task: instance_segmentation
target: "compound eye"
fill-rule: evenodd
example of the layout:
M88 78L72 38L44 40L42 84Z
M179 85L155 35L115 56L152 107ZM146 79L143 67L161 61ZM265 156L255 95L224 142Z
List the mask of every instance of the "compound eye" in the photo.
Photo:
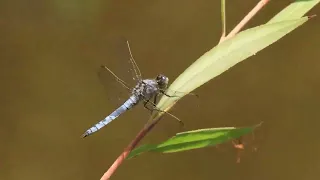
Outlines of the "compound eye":
M156 78L157 81L163 81L164 79L164 77L162 75L158 75Z
M156 79L157 79L157 83L162 86L163 85L169 84L168 83L168 78L165 76L161 74L159 75L158 75Z

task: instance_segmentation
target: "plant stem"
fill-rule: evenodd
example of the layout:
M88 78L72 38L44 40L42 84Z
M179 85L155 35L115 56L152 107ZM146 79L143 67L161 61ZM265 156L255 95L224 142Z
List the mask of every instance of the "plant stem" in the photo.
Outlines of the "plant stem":
M225 0L221 0L221 16L222 30L222 34L220 40L226 36L226 5Z
M107 172L104 173L100 180L109 180L112 175L116 170L119 167L129 154L136 146L142 139L160 120L162 116L163 115L159 115L149 123L144 126L143 128L130 143L124 151L114 162L110 167Z
M222 36L219 43L220 43L234 36L238 33L239 33L242 28L261 10L270 0L260 0L260 1L240 22L226 37Z

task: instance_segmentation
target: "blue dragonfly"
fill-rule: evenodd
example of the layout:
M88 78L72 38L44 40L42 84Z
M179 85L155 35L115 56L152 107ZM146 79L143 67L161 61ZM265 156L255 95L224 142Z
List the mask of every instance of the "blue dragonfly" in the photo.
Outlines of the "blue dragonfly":
M170 97L178 97L169 95L165 91L167 90L167 86L169 81L169 78L162 74L157 75L155 79L142 79L141 71L140 70L132 55L129 43L127 40L127 44L130 55L130 61L133 67L133 70L135 74L137 82L136 86L134 88L130 88L125 81L121 79L106 66L101 67L105 69L111 73L116 79L120 83L128 90L131 92L131 96L117 109L109 115L86 131L82 136L83 138L93 134L108 124L115 119L128 110L132 108L140 102L143 101L144 107L152 112L154 110L163 112L156 107L157 96L161 94ZM165 112L177 120L181 123L183 122L180 119L168 112ZM148 107L148 103L152 105L152 108ZM153 102L151 101L153 97Z

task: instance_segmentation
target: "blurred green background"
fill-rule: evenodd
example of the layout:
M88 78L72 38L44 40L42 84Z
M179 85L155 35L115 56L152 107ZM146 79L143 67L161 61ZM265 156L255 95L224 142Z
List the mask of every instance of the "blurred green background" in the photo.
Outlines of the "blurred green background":
M119 88L112 78L103 86L97 75L100 64L105 64L121 76L127 74L124 65L128 59L125 39L129 40L136 60L146 78L153 77L160 72L166 74L172 81L188 66L205 52L217 44L220 37L220 1L153 1L63 0L43 1L1 0L0 5L0 76L1 80L0 163L0 180L7 180L76 180L98 179L133 138L147 120L149 114L140 106L125 114L96 134L86 139L81 139L80 135L87 129L113 111L123 101L109 101L109 97L118 95ZM240 163L236 163L236 150L230 145L208 148L173 154L147 154L125 162L116 173L113 179L138 179L142 180L179 179L245 179L250 180L289 179L293 180L308 179L319 179L320 163L319 159L320 143L317 137L320 114L319 108L320 102L320 64L319 57L320 27L319 18L316 17L278 42L223 74L195 91L201 98L184 97L171 112L184 121L186 125L183 130L176 121L167 116L143 142L155 143L165 139L180 131L211 127L230 126L245 126L264 122L263 126L250 137ZM227 3L227 26L229 31L259 0L234 0ZM292 1L273 1L250 22L247 27L252 27L267 21ZM320 9L318 5L308 15L320 14ZM256 146L258 151L252 152Z

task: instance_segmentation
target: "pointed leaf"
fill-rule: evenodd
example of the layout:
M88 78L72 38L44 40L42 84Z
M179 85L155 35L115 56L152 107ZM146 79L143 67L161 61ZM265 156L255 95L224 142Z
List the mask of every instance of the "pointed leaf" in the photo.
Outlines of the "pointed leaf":
M132 151L128 157L128 159L141 154L145 152L155 152L170 153L183 151L217 145L233 139L238 138L244 135L253 131L258 125L257 126L240 128L231 127L221 128L213 128L190 131L179 133L175 136L157 145L144 145L139 147Z
M316 5L320 2L320 0L295 0L297 1L293 2L284 9L279 13L275 16L268 22L269 24L286 20L291 20L295 19L300 18L303 16Z
M182 73L171 85L169 89L181 92L188 93L192 91L230 68L236 64L255 54L284 36L307 21L309 17L304 17L299 19L285 21L263 25L246 30L241 32L235 36L223 42L206 53L202 56ZM178 100L184 96L172 97L163 96L156 106L165 111L169 110L174 104Z

